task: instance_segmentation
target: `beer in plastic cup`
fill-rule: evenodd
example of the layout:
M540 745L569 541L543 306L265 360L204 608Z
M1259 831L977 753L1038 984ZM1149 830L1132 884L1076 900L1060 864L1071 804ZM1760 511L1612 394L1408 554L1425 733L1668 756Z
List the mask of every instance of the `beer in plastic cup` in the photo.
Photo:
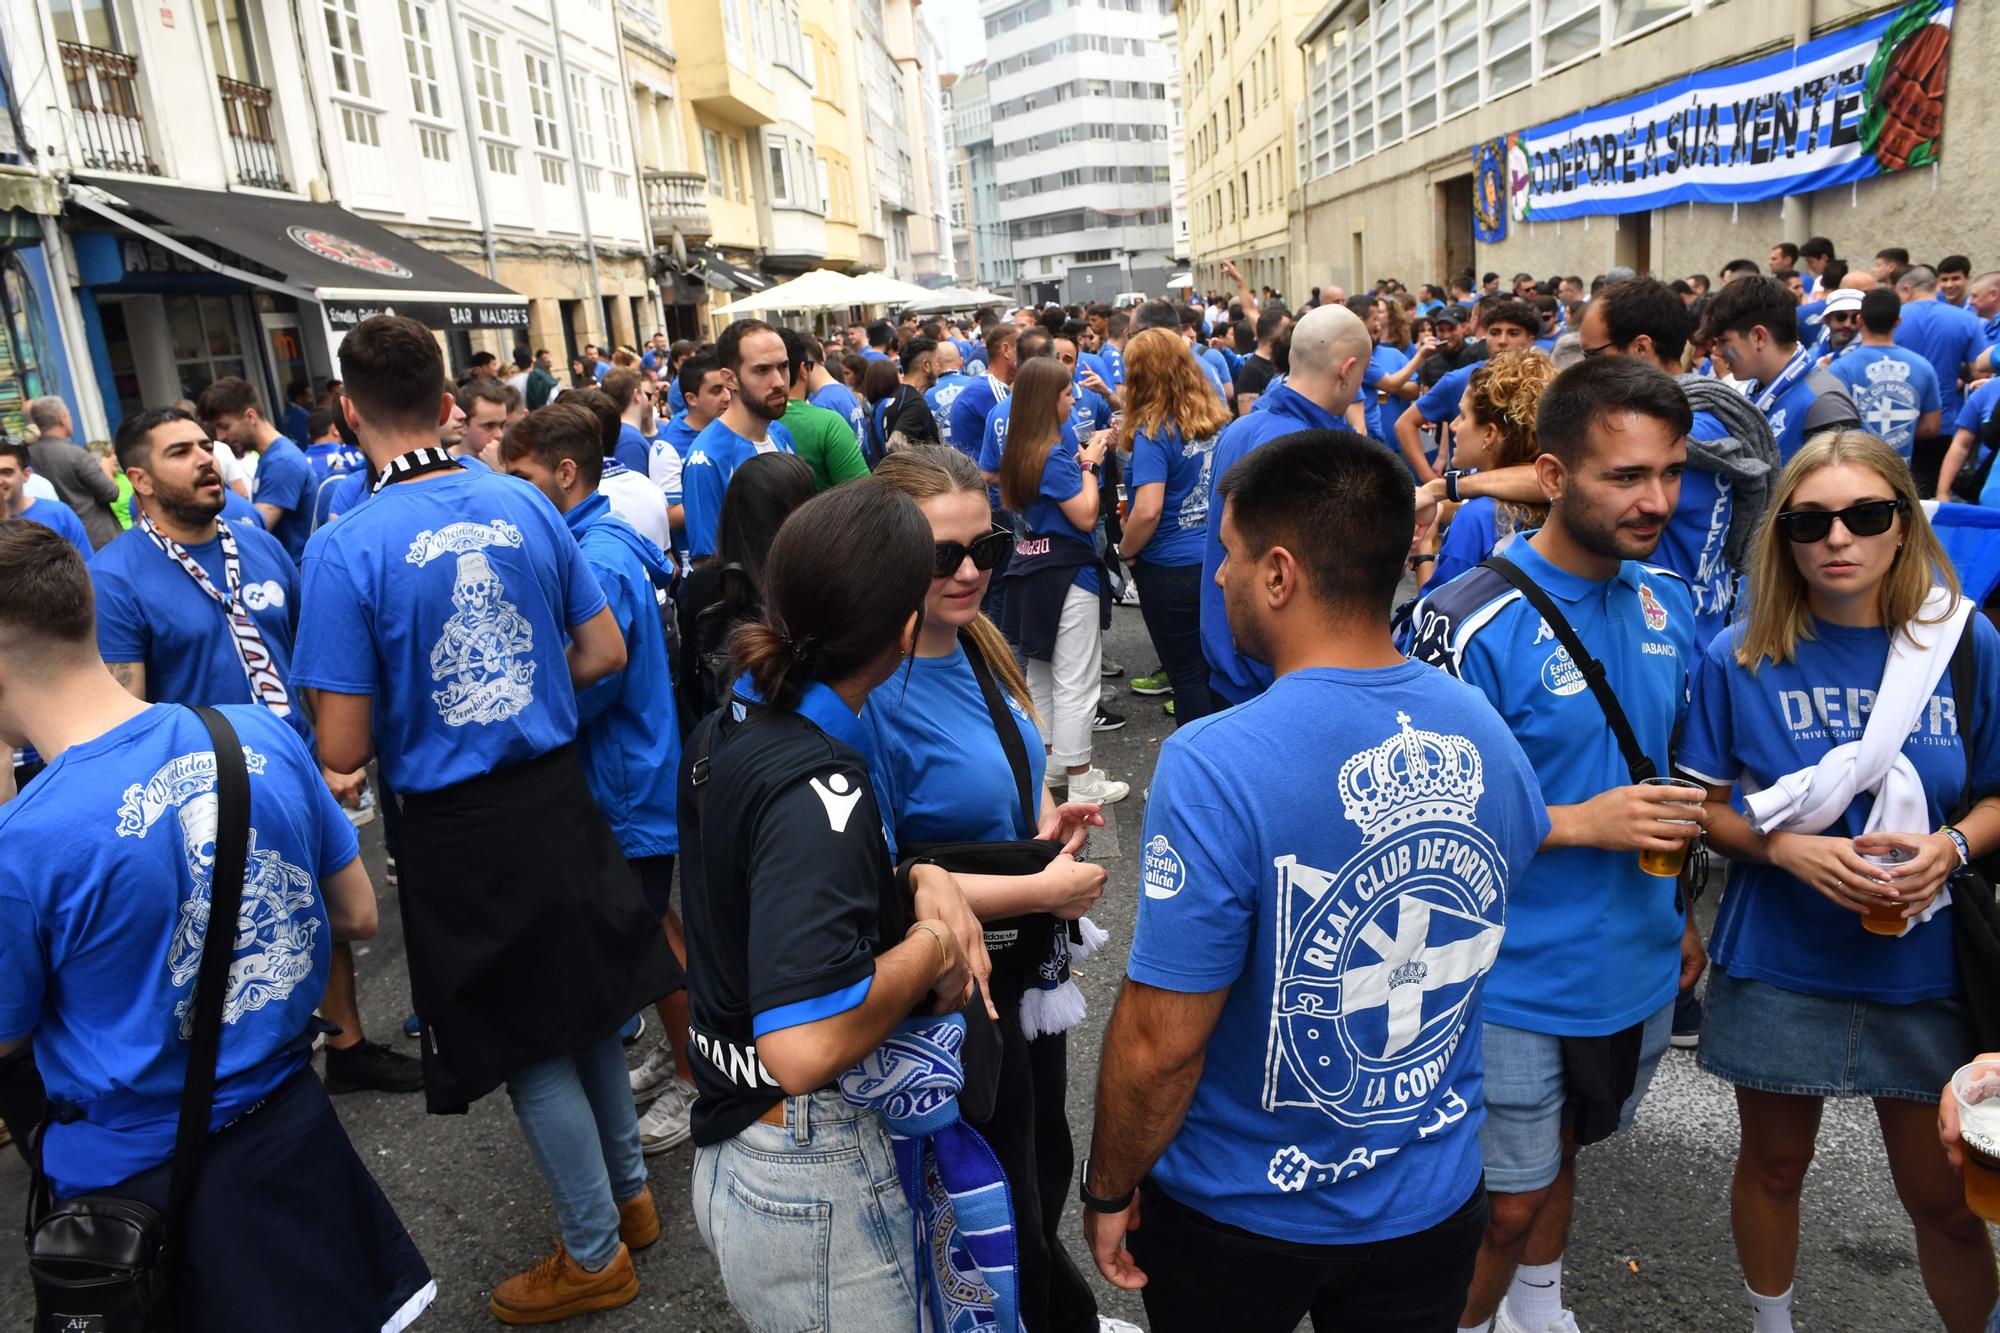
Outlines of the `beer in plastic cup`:
M1987 1222L2000 1222L2000 1061L1972 1061L1955 1072L1950 1087L1959 1107L1961 1145L1965 1156L1965 1193L1968 1209Z
M1902 914L1907 904L1900 901L1891 902L1877 899L1869 902L1863 917L1864 930L1880 935L1896 936L1902 933L1907 923ZM1914 851L1901 847L1893 847L1883 852L1861 855L1863 860L1880 867L1894 867L1914 859Z
M1694 830L1689 839L1670 851L1642 850L1639 854L1639 862L1642 872L1656 877L1677 878L1681 872L1694 837L1698 835L1698 823L1693 819L1668 821L1687 824ZM1690 793L1688 804L1699 805L1706 794L1705 788L1695 782L1669 777L1657 777L1644 780L1642 786L1668 786L1687 789Z

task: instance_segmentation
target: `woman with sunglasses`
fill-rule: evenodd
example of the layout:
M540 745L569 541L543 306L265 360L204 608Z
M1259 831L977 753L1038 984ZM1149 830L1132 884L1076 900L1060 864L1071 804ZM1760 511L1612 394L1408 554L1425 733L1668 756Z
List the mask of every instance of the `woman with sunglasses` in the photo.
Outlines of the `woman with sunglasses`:
M1709 840L1732 864L1710 944L1711 970L1699 1059L1704 1069L1736 1085L1741 1137L1731 1197L1732 1228L1759 1329L1789 1330L1802 1188L1827 1096L1872 1098L1898 1194L1915 1228L1919 1266L1943 1327L1956 1333L1983 1329L1997 1299L1993 1248L1935 1141L1936 1090L1977 1045L1959 994L1950 911L1938 894L1964 862L2000 843L2000 634L1964 600L1901 457L1879 439L1856 430L1820 434L1800 449L1781 475L1754 551L1748 617L1715 637L1692 674L1691 707L1676 766L1708 788ZM1948 663L1963 634L1970 634L1977 700L1957 700ZM1731 806L1732 787L1742 790L1747 816ZM1960 735L1958 718L1974 718L1971 735Z
M1125 351L1127 400L1117 438L1118 448L1131 451L1131 510L1120 547L1140 591L1140 608L1157 655L1171 683L1175 723L1195 720L1213 711L1200 636L1201 567L1211 489L1215 440L1231 420L1183 340L1166 329L1148 329L1131 338Z
M1131 788L1091 765L1093 731L1101 696L1102 634L1109 621L1108 578L1093 541L1100 505L1099 470L1108 441L1100 436L1080 448L1067 424L1074 400L1069 368L1052 356L1033 357L1016 370L998 478L1002 504L1021 517L1023 527L1009 564L1003 622L1027 658L1027 676L1036 711L1049 727L1046 781L1067 784L1071 799L1109 805L1125 798Z
M917 446L888 455L871 483L911 497L930 521L936 559L911 668L872 694L861 715L875 741L871 777L885 825L897 847L1049 839L1066 847L1039 874L957 874L970 907L985 922L1007 921L1017 943L995 955L992 992L1003 1040L992 1115L968 1120L990 1144L1008 1177L1016 1218L1022 1317L1028 1333L1096 1327L1096 1300L1055 1234L1070 1193L1073 1156L1066 1113L1066 1039L1061 1031L1040 1032L1040 1016L1022 1008L1046 961L1065 968L1049 947L1068 937L1064 923L1080 919L1103 890L1104 870L1076 859L1090 828L1104 824L1096 804L1073 802L1058 806L1029 770L1037 821L1031 823L981 679L996 686L1025 756L1043 753L1027 684L1002 634L979 610L995 565L1013 540L1011 531L993 528L985 484L972 460L949 446ZM1076 994L1072 1019L1081 1022L1081 996ZM1036 1024L1036 1033L1024 1032L1024 1016Z

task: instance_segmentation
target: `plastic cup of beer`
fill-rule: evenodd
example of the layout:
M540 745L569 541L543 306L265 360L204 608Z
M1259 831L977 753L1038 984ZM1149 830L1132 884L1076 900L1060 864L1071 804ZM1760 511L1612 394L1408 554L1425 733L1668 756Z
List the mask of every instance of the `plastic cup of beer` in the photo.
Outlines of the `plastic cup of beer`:
M1961 1144L1965 1159L1965 1193L1968 1209L1987 1222L2000 1224L2000 1061L1982 1060L1968 1063L1956 1071L1950 1085L1959 1110Z
M1690 830L1688 840L1668 851L1642 850L1639 854L1640 869L1648 875L1677 879L1685 862L1689 848L1699 831L1699 823L1691 816L1686 820L1671 819L1666 822L1688 825ZM1706 789L1696 782L1670 777L1657 777L1644 780L1641 785L1652 787L1673 787L1687 790L1686 804L1697 807L1702 803L1706 795Z
M1907 923L1902 914L1906 903L1872 898L1866 908L1862 923L1865 930L1878 935L1897 936L1903 932ZM1906 863L1916 857L1913 850L1899 846L1875 853L1859 853L1864 861L1876 866L1887 868Z

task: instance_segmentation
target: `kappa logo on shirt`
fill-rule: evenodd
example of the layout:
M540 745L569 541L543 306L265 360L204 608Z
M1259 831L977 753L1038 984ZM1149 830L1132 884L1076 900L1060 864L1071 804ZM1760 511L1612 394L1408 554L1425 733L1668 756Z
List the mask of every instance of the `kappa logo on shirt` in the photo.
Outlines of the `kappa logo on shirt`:
M825 807L831 831L843 834L854 809L861 796L861 790L845 773L835 772L824 782L817 777L810 779L809 785Z

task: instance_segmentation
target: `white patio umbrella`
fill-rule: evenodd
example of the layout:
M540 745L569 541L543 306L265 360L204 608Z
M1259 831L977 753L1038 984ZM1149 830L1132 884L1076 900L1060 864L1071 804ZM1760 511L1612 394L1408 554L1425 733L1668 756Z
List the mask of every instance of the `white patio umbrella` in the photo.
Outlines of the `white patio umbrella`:
M844 308L867 303L871 299L855 293L857 280L831 270L813 269L795 278L762 291L748 294L728 305L711 311L712 315L736 318L755 313L778 311L816 311Z
M935 296L934 290L897 280L880 273L871 273L858 276L849 280L854 284L852 300L858 304L878 304L900 308L917 304Z
M1193 287L1194 281L1191 272L1186 272L1175 275L1165 284L1169 290L1185 290Z

